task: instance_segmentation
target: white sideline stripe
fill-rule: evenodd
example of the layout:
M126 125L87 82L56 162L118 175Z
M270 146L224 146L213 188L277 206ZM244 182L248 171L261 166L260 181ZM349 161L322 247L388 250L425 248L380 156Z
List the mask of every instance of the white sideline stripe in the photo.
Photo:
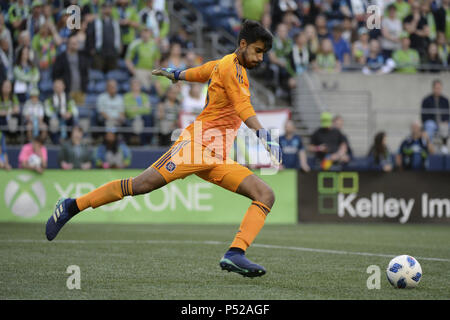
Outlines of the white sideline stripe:
M56 240L51 243L76 244L192 244L215 245L229 245L229 242L210 241L180 240ZM299 251L334 254L347 255L373 256L391 258L395 257L396 255L373 253L348 251L312 248L287 246L271 245L254 243L251 247L256 247L274 249L278 249ZM0 239L0 243L46 243L50 244L49 240L17 239ZM427 257L414 257L418 260L436 261L445 262L450 262L450 259Z

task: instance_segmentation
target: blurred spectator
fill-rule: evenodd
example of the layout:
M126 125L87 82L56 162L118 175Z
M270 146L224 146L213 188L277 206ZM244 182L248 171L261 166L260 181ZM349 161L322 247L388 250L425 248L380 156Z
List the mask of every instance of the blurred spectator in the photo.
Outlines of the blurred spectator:
M444 66L448 67L450 64L450 41L448 44L446 41L445 33L438 30L437 35L437 39L438 53L440 58L443 63Z
M327 23L327 19L325 15L321 14L320 14L316 17L315 22L315 26L317 34L319 40L327 39L330 38L330 34L328 30Z
M139 13L140 22L145 25L152 30L152 35L156 38L158 42L163 39L168 35L169 31L170 25L168 17L162 8L159 8L155 6L154 0L145 0L145 7L140 10Z
M422 131L422 127L418 121L416 121L411 124L411 135L404 140L401 144L396 158L397 165L400 169L407 170L425 170L429 164L427 162L429 154L434 153L434 148L428 136L425 131Z
M154 85L156 89L158 96L161 97L165 96L165 95L167 91L172 85L172 81L165 77L156 77L155 82L154 80ZM166 57L162 57L160 63L160 68L167 68L168 66L168 58Z
M40 0L33 0L31 6L31 13L28 17L26 23L26 29L29 31L32 38L38 33L41 27L46 21L42 11L43 6L43 2Z
M170 44L175 43L179 43L182 48L183 51L186 51L186 55L190 50L195 50L195 45L193 41L192 40L190 34L194 31L189 26L185 26L185 27L178 29L176 33L171 36L170 40Z
M290 58L288 66L288 71L293 78L297 73L297 75L301 74L306 71L308 71L310 64L313 59L313 57L309 51L307 45L307 38L305 32L299 32L294 39L294 44L291 52L289 58Z
M351 52L350 50L350 46L348 42L342 38L342 34L343 30L341 26L337 25L333 27L331 39L335 55L338 60L342 66L346 66L350 64L350 56Z
M27 138L30 142L32 138L36 137L42 132L47 130L47 126L44 121L45 111L44 106L39 99L39 90L36 88L32 88L30 91L30 99L25 102L23 109L24 124L25 124L27 132Z
M181 91L182 97L181 101L183 111L191 113L198 114L201 112L205 105L206 93L204 89L206 87L200 83L190 83L183 86Z
M6 41L7 46L3 45L2 48L7 48L7 50L4 50L6 55L10 59L12 64L14 55L13 54L13 43L10 31L5 23L5 19L3 13L0 13L0 39Z
M323 1L323 5L322 10L331 24L335 24L340 23L342 19L346 16L350 16L352 15L346 1L334 0L325 0L327 1Z
M306 172L310 172L310 168L307 162L307 156L300 136L295 134L295 126L293 120L288 120L285 124L285 134L279 138L279 142L282 152L282 165L284 168L301 169Z
M157 120L156 122L158 126L159 132L159 145L164 146L168 146L172 144L171 137L173 131L178 128L178 124L179 114L181 110L181 106L178 97L178 90L177 86L171 86L168 90L162 102L158 106Z
M121 57L124 57L127 51L129 45L136 37L136 31L140 26L139 19L139 15L135 6L130 4L130 0L116 0L115 6L113 10L113 17L119 21L121 37L122 45L123 43L122 53Z
M352 62L361 66L366 64L366 60L369 54L369 36L367 28L363 27L362 27L358 29L358 40L354 41L352 45L352 56L353 60Z
M105 134L103 143L97 147L95 154L95 161L96 167L105 169L116 168L125 168L129 166L131 162L131 153L127 145L122 141L120 141L118 137L114 128L109 128Z
M420 3L421 12L422 16L426 19L428 26L429 30L428 39L431 41L436 41L437 32L435 18L433 13L431 9L431 4L433 0L422 0Z
M186 61L186 68L192 68L202 64L202 58L193 51L188 51L187 50L185 59Z
M125 112L128 124L132 126L135 133L140 134L140 141L139 145L144 145L150 143L152 135L147 133L141 133L144 128L149 128L153 126L152 115L152 110L149 99L148 95L141 91L141 85L138 79L135 78L130 80L131 86L131 92L126 93L124 96L124 102Z
M401 38L401 49L397 50L393 53L392 57L396 65L396 71L402 73L406 73L411 74L417 72L417 67L419 66L420 60L418 52L414 49L410 49L410 41L409 37L407 33L402 33Z
M186 68L186 63L182 53L182 49L180 44L175 42L176 43L172 43L170 47L170 51L168 59L168 67L170 68L177 69L181 69L181 70Z
M74 100L69 97L65 92L65 86L62 79L56 79L53 83L53 95L46 100L44 104L45 108L45 115L48 123L51 139L54 144L58 144L60 139L65 140L68 135L68 128L76 124L78 119L78 110Z
M368 153L368 157L369 157L372 164L371 169L376 169L381 170L385 172L390 172L393 170L393 166L392 157L390 152L387 146L387 140L385 132L379 132L375 135L373 144L370 149Z
M411 6L411 14L404 18L403 22L405 31L409 33L411 43L410 44L410 48L417 50L420 56L424 56L427 50L429 39L428 40L429 32L429 28L426 17L421 9L421 6L418 0L413 0Z
M4 132L0 131L0 169L4 169L8 171L12 168L9 162L7 151L7 150Z
M59 54L67 50L67 46L68 40L72 33L72 30L67 26L68 19L70 15L64 8L57 23L55 28L61 42L59 46L58 47L58 51L57 53Z
M88 79L88 74L89 62L84 54L78 50L79 43L74 35L68 39L67 50L58 55L53 66L52 75L53 82L57 79L62 79L64 82L66 95L72 97L77 105L84 105L85 93L87 89Z
M157 44L152 37L150 28L145 27L141 32L140 38L133 41L128 48L125 61L127 67L130 73L139 80L143 87L146 91L150 90L152 83L152 70L159 66L160 52Z
M16 47L14 51L14 57L16 57L16 60L20 55L20 51L21 51L23 47L27 47L29 50L29 59L34 62L32 63L34 64L36 59L36 55L34 51L31 47L31 40L30 33L27 30L21 31L18 37L18 42Z
M86 170L91 168L92 164L92 153L88 146L82 142L83 136L83 130L78 126L74 126L72 129L70 141L63 144L60 150L58 159L61 168L65 170L77 169L81 169Z
M421 68L420 66L421 71L429 72L434 73L438 73L442 70L444 65L439 55L438 51L438 47L436 43L435 42L431 42L428 47L427 53L423 58Z
M16 131L17 127L20 123L20 112L19 101L16 95L13 94L12 89L12 84L10 80L6 80L1 84L0 105L0 126L8 126L8 133L10 134ZM11 129L15 128L15 130Z
M386 58L391 57L393 52L401 48L401 41L400 36L403 30L402 22L397 16L397 12L396 8L394 4L390 4L387 8L387 16L383 17L381 25L381 30L382 36L381 41L381 45L383 52L383 54Z
M25 0L18 0L11 3L7 13L8 21L12 28L11 32L13 37L17 39L18 36L21 30L25 28L28 17L30 12L29 7Z
M5 78L9 80L13 80L13 59L12 52L10 56L9 44L6 38L0 38L0 54L1 66L3 67L4 71Z
M411 8L410 4L406 1L402 0L396 0L393 3L396 9L396 14L398 18L402 21L411 13Z
M315 27L311 24L307 25L306 24L304 31L306 36L307 42L307 46L310 53L314 55L319 51L319 41Z
M282 22L283 18L286 14L293 13L293 14L298 15L299 11L299 6L298 1L292 0L280 0L278 1L272 1L271 11L273 24L275 26Z
M47 70L52 66L55 61L57 53L57 48L62 42L60 37L56 33L52 33L51 29L48 23L44 23L39 29L39 33L33 36L32 43L32 47L36 54L40 71Z
M366 60L366 64L362 70L363 74L369 75L374 74L385 74L391 72L395 66L394 62L391 58L387 58L381 53L379 41L375 39L371 39L369 46L369 54Z
M47 168L48 158L48 154L47 149L45 146L46 135L46 131L42 131L37 137L33 137L32 141L26 144L21 148L18 159L19 164L19 168L28 169L36 172L42 174L45 168Z
M44 0L42 3L42 5L41 12L44 17L45 21L45 23L49 23L52 27L55 27L55 20L53 16L53 7L55 4L56 3L50 4L48 0ZM55 0L57 1L59 0Z
M117 68L118 61L122 46L121 41L121 36L119 22L113 19L112 14L112 3L109 1L104 1L101 6L101 15L97 16L97 18L88 24L86 43L86 49L93 58L93 62L92 67L105 73Z
M342 165L348 163L350 159L347 153L347 148L346 139L338 129L332 127L332 114L328 112L322 112L320 119L321 127L316 130L311 137L310 144L308 147L309 151L315 154L316 166L324 170L328 170L333 166L337 169L341 169Z
M24 103L28 98L28 92L33 88L37 87L38 82L40 78L40 73L38 69L30 58L29 51L29 47L23 47L18 53L13 71L15 80L14 85L14 94L16 94L20 102L20 103Z
M353 19L349 16L345 16L342 21L342 39L344 39L350 46L352 42L354 37L356 36L355 32L356 28L356 24L355 24Z
M80 29L75 32L73 32L69 38L70 40L70 37L74 37L77 41L78 45L78 51L82 52L85 56L87 52L86 46L87 34L87 30L88 24L86 20L85 20L81 22L81 24Z
M432 93L423 99L421 109L421 118L424 128L424 130L432 142L438 132L442 142L442 146L441 153L448 153L447 143L450 127L449 129L450 110L448 98L442 95L442 91L443 87L442 83L438 78L432 82Z
M289 38L293 39L296 34L301 31L300 26L301 28L301 23L299 19L294 13L290 12L286 12L283 16L282 21L282 23L286 25L288 30L288 34Z
M350 161L353 157L353 152L349 141L347 137L344 133L343 129L344 125L344 120L342 116L340 115L335 115L332 120L332 127L335 129L339 130L343 137L347 148L347 154L350 159Z
M281 23L277 26L277 30L273 41L273 45L272 49L269 53L269 56L271 64L271 68L274 73L274 78L276 82L277 94L279 96L281 95L283 90L287 91L289 87L289 81L290 75L287 70L289 63L289 55L292 50L293 44L292 39L288 37L288 29L285 23Z
M438 9L434 11L434 15L436 27L437 32L442 32L445 36L447 42L450 41L450 0L441 0L441 5Z
M101 13L101 4L105 1L103 0L81 0L80 3L82 17L89 23L96 19Z
M261 22L264 15L270 14L270 0L235 0L235 6L238 17L242 20L247 19L256 21Z
M324 73L335 73L340 72L341 68L339 61L336 58L333 49L332 43L330 39L322 39L320 49L316 57L316 58L313 62L313 70L317 72Z
M107 91L99 95L97 99L97 121L99 125L104 126L110 127L121 126L125 123L126 119L125 114L125 110L122 96L118 94L117 87L117 83L115 79L111 79L107 81Z

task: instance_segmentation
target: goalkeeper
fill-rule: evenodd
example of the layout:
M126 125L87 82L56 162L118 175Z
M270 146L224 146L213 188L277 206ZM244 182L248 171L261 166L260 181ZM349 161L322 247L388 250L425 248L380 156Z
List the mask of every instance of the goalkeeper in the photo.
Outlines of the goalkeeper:
M181 80L195 82L208 83L208 91L204 109L192 124L183 130L179 138L165 154L137 177L112 181L76 199L63 198L58 201L54 213L48 220L46 227L47 240L53 240L65 223L75 215L90 207L95 208L120 199L126 196L134 196L151 192L173 181L194 174L205 180L247 197L252 201L229 248L219 263L222 269L238 273L248 277L263 276L267 272L263 267L248 260L244 254L262 228L275 200L274 193L268 185L248 169L229 158L228 154L242 121L257 134L275 162L281 163L280 147L277 142L273 141L268 131L264 129L257 118L250 101L249 83L246 70L257 67L263 61L263 54L272 48L272 34L256 22L247 20L243 23L238 40L238 47L234 53L225 56L219 60L208 62L201 66L185 70L163 69L154 70L153 75L166 77L175 82Z

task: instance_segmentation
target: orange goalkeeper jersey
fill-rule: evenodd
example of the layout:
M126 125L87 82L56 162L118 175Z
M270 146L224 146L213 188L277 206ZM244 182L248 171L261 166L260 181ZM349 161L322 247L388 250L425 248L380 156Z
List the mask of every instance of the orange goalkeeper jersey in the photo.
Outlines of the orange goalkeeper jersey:
M224 56L221 60L210 61L201 66L186 70L185 77L186 81L199 82L208 82L208 90L204 108L193 123L187 126L178 140L192 140L201 144L225 159L233 143L241 123L256 114L251 104L250 99L249 82L247 76L246 70L239 62L235 53Z

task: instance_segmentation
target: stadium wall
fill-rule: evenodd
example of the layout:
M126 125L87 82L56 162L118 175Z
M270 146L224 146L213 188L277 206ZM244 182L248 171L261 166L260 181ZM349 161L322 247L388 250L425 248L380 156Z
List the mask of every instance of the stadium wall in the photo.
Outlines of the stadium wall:
M306 174L298 172L298 222L357 222L361 223L384 222L405 224L410 223L450 223L450 195L449 190L450 172L395 172L391 173L369 172L313 172Z
M450 73L424 74L393 74L367 76L362 74L350 72L335 74L311 74L315 88L319 89L323 92L333 91L337 94L349 92L367 92L370 96L369 107L371 111L369 124L354 124L350 118L345 121L344 131L348 131L350 142L356 137L352 135L352 129L367 125L371 127L369 142L362 154L366 153L372 142L373 137L377 131L385 131L387 135L389 148L393 151L397 150L401 142L410 132L409 128L412 121L421 120L421 105L423 98L431 94L433 79L440 79L443 84L443 94L449 98ZM356 112L361 112L365 111L365 106L361 106ZM341 112L333 106L327 106L335 112ZM342 112L345 120L346 106L344 104ZM344 100L349 97L342 95ZM342 104L336 103L336 107Z

